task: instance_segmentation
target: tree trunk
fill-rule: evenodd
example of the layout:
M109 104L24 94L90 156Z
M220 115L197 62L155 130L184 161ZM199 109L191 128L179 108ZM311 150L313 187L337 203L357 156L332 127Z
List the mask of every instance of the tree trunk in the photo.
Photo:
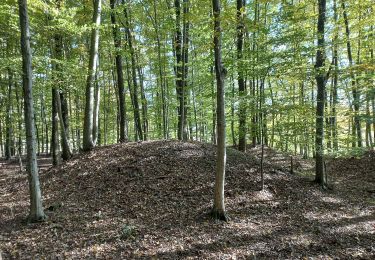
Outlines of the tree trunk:
M159 30L159 26L157 22L158 21L156 5L156 0L153 1L154 23L153 22L154 27L156 36L157 44L157 48L158 60L159 64L158 69L160 80L161 95L162 115L163 139L167 139L168 137L167 125L167 121L166 90L166 83L165 85L166 80L164 75L163 72L163 65L161 57L161 43Z
M174 5L176 17L175 22L175 35L174 48L176 59L176 66L175 70L176 76L176 86L177 98L179 103L178 110L178 139L181 140L183 139L184 125L185 120L184 119L184 110L185 112L184 103L184 99L183 84L184 86L183 77L183 60L182 45L181 20L181 5L179 0L175 0Z
M119 123L120 127L119 138L119 142L124 142L128 139L125 131L126 119L125 93L124 80L122 64L122 56L120 52L121 46L121 39L116 19L115 6L115 0L110 0L111 12L112 31L114 43L116 50L116 58L115 56L116 67L117 79L119 107Z
M225 112L225 103L224 80L226 75L226 71L222 64L221 49L221 45L220 0L212 0L213 5L214 23L214 43L215 63L215 67L217 86L217 127L218 135L216 175L215 184L214 202L212 212L213 217L216 219L227 221L227 218L225 210L224 197L225 168L226 164L226 155Z
M332 131L333 147L334 151L338 151L338 140L337 119L337 114L336 109L338 102L338 49L337 45L338 39L338 28L334 28L336 29L333 42L333 50L334 70L333 79L332 100L332 108L331 127ZM337 9L336 0L334 0L334 18L335 24L337 24L338 16Z
M137 64L137 69L138 73L140 86L141 96L142 118L143 116L142 124L143 136L143 140L148 140L148 127L147 102L145 91L144 87L143 76L142 68L138 65Z
M52 87L54 88L53 95L55 95L52 100L56 103L52 105L57 107L57 111L56 111L58 118L56 118L54 123L57 124L57 120L59 119L60 123L61 145L62 149L62 153L61 155L64 160L69 160L72 156L72 152L71 150L69 136L67 103L65 98L63 92L61 84L62 79L62 73L63 71L61 63L63 59L63 40L61 34L55 34L54 38L55 42L55 58L59 61L54 65L56 74L55 77L56 82L56 86ZM57 8L60 9L60 1L58 0L57 3ZM57 131L56 127L56 140L54 141L58 142Z
M326 78L324 74L324 67L325 55L324 46L325 42L324 35L326 4L326 0L318 0L318 6L319 12L317 26L318 43L317 48L315 69L316 69L317 94L316 126L316 164L315 181L320 184L324 187L326 183L324 164L324 148L323 144L324 136L324 120L325 90Z
M13 78L13 74L9 68L8 71L8 90L7 99L6 126L6 131L5 150L5 154L6 160L10 159L12 155L12 137L13 133L12 120L12 96Z
M217 136L216 123L217 115L216 111L215 92L215 82L214 73L214 69L215 68L211 67L212 84L212 89L211 93L212 99L212 128L211 141L213 144L217 144Z
M94 27L91 32L91 40L89 60L89 64L87 80L86 85L86 96L85 110L83 132L83 147L82 147L84 151L89 151L95 146L93 138L93 132L94 110L94 97L95 87L94 83L97 65L98 56L99 40L99 29L101 18L101 0L94 0L94 8L93 19Z
M19 90L19 86L16 81L15 85L15 89L17 104L17 114L19 115L18 124L18 139L17 143L18 155L21 156L22 156L23 149L22 148L23 144L22 143L22 119L21 115L22 107L22 103L20 99ZM38 148L39 150L39 145ZM39 143L39 140L38 141Z
M58 91L55 86L52 89L52 120L51 141L51 148L52 162L54 166L58 165L60 163L59 152L59 146L58 125L58 119L59 121L58 112L58 105L57 101Z
M60 124L61 134L62 152L62 156L63 160L68 160L72 157L72 153L70 143L68 136L69 135L68 130L68 129L65 124L64 119L64 114L66 111L63 112L62 106L63 107L62 103L66 100L62 101L61 99L62 93L60 95L59 90L55 92L56 97L55 97L57 105L58 113Z
M133 44L133 38L130 26L130 21L128 11L128 9L125 4L123 12L124 11L126 29L127 41L129 48L131 59L131 74L133 86L133 98L134 116L137 138L135 139L143 139L143 135L142 126L139 108L138 95L138 90L137 75L136 73L137 67L135 55L135 52Z
M347 49L349 63L352 88L353 101L354 113L354 121L353 128L354 136L357 140L357 145L358 147L362 147L362 139L361 128L359 112L360 106L360 94L358 90L356 82L355 75L352 70L353 62L351 46L350 37L350 32L348 19L344 0L341 3L343 11L343 15L345 26Z
M100 86L99 81L96 73L95 78L95 82L94 87L95 85L94 96L94 103L93 122L93 133L92 131L93 141L94 145L96 146L100 132L100 121L99 117L100 109Z
M30 43L29 21L28 17L26 0L18 0L21 35L21 47L22 59L23 81L24 105L24 113L26 132L27 156L27 165L30 194L30 208L29 221L33 222L37 221L41 221L45 219L42 203L42 198L39 181L37 160L36 153L36 143L33 100L32 89L32 65Z
M232 142L234 147L237 147L237 142L235 132L235 125L234 127L235 121L235 109L234 105L235 101L235 86L234 77L232 74L231 79L232 84L231 97L231 128Z
M246 101L245 96L246 98L246 88L243 73L244 68L242 59L243 57L243 50L244 20L243 22L245 10L244 0L237 0L237 66L238 76L239 102L239 131L238 150L245 152L246 150Z
M188 140L187 121L187 116L188 110L187 101L188 103L187 96L188 91L187 87L189 55L189 29L190 25L189 18L189 4L190 6L189 0L183 0L183 34L182 57L182 67L183 65L182 74L182 99L183 107L180 108L182 113L181 116L181 121L183 122L182 126L182 130L183 140Z

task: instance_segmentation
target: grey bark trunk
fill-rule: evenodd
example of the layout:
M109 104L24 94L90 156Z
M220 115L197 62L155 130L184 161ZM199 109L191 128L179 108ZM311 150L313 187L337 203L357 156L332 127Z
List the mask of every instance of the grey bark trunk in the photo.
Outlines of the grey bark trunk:
M24 105L24 113L26 133L27 159L27 167L29 184L30 194L30 208L29 221L33 222L37 221L41 221L45 219L42 203L42 197L39 180L36 152L36 139L35 130L34 113L32 89L32 65L30 43L29 21L28 17L26 0L18 0L21 35L21 47L22 59L23 81Z
M88 74L87 78L86 87L86 95L85 111L83 131L83 150L88 151L92 149L95 145L93 139L93 133L94 111L94 96L95 88L94 83L96 71L98 57L99 39L99 28L101 20L101 0L94 0L93 27L91 33L91 39L89 61Z
M362 147L362 140L361 127L359 111L360 109L360 94L356 83L355 74L350 70L351 81L352 87L353 105L354 109L354 119L353 130L354 136L356 139L358 147ZM352 67L353 65L352 51L351 49L350 34L349 23L347 15L346 8L344 0L342 0L341 5L342 5L343 15L345 26L347 50L349 63L349 66ZM355 141L352 146L355 147Z
M51 148L52 162L55 166L59 164L60 163L59 150L59 146L58 125L58 105L56 97L57 97L58 93L57 89L54 86L52 89L52 120L51 141Z
M239 132L238 149L243 152L246 151L246 98L245 100L246 95L246 91L244 78L243 73L243 61L242 63L243 51L244 26L243 22L244 10L245 6L243 0L237 0L237 65L238 79L239 99L240 97L239 104Z
M10 159L12 155L12 138L13 132L12 119L12 94L13 78L13 74L9 68L8 71L8 91L7 100L6 127L6 131L5 150L5 154L6 160Z
M326 81L323 69L324 69L324 63L325 57L324 46L325 42L324 35L326 4L326 0L319 0L318 3L319 14L318 15L317 29L318 41L318 47L316 55L316 62L315 67L316 71L317 93L317 99L316 122L316 153L316 164L315 181L320 184L324 187L326 183L324 164L324 148L323 144L324 136L324 116L325 94L325 85Z
M116 52L115 63L116 61L117 84L118 88L119 116L119 123L120 127L119 132L119 142L124 142L128 139L125 131L126 121L125 93L124 80L122 64L122 56L120 53L121 43L121 39L117 23L115 9L116 5L115 4L115 0L110 0L111 12L112 31Z
M135 52L133 44L133 38L130 26L130 21L127 7L125 5L124 10L125 22L126 28L127 42L128 42L131 59L131 74L133 86L133 99L134 115L135 125L137 136L136 140L141 139L143 139L143 135L142 126L139 108L138 95L138 87L137 76L136 72L137 68L135 54Z
M226 221L227 219L224 200L224 183L225 177L226 155L225 112L225 106L224 101L225 97L224 86L224 82L226 71L222 64L221 49L221 39L220 6L220 0L212 0L213 7L214 21L214 43L215 65L217 88L217 143L217 157L216 174L215 185L214 200L212 214L214 218Z

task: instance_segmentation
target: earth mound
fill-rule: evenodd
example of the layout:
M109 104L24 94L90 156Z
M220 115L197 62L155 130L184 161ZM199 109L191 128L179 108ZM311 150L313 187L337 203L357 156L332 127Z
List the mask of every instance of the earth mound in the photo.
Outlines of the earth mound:
M343 194L337 194L333 191L323 191L306 178L293 175L279 167L273 167L272 163L265 163L265 189L260 191L259 159L255 155L242 153L232 149L227 149L226 200L227 210L231 219L229 223L215 222L207 216L212 204L216 155L216 146L195 142L182 142L170 140L120 144L96 148L90 152L82 154L63 164L41 172L41 182L48 222L36 225L26 225L23 220L28 211L27 177L13 172L2 172L0 186L1 195L0 225L1 229L0 248L5 258L112 258L132 259L145 258L170 259L193 258L203 259L234 258L301 258L305 257L320 258L370 258L375 255L375 227L374 208L370 205L356 201L355 203Z

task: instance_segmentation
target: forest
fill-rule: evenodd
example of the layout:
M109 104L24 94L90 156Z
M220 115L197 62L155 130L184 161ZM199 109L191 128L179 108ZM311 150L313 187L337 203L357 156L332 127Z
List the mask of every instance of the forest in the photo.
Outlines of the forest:
M0 259L102 259L375 259L375 254L375 4L373 0L203 0L0 0Z

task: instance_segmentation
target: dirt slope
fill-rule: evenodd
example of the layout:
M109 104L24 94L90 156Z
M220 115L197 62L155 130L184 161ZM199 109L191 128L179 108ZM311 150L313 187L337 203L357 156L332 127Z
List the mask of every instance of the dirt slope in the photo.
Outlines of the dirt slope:
M266 189L259 192L259 160L251 155L228 149L226 185L226 202L231 221L227 223L215 222L207 217L212 202L215 164L215 146L199 143L185 143L174 141L154 141L149 142L121 144L98 148L91 152L81 155L62 165L42 172L41 178L44 202L49 219L45 224L27 225L23 220L28 211L27 182L26 176L3 167L0 176L0 249L4 258L55 258L59 259L84 258L126 259L143 258L170 259L193 258L205 259L264 258L335 258L348 259L352 258L369 259L375 257L375 208L371 202L372 194L368 192L363 200L353 199L351 195L335 191L322 191L305 178L291 175L270 163L266 165Z

